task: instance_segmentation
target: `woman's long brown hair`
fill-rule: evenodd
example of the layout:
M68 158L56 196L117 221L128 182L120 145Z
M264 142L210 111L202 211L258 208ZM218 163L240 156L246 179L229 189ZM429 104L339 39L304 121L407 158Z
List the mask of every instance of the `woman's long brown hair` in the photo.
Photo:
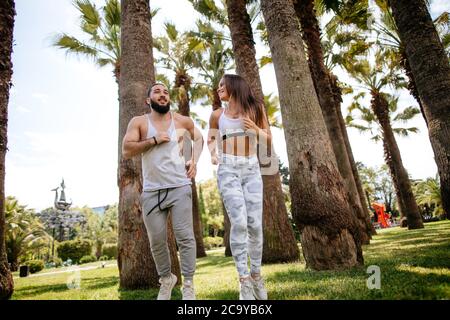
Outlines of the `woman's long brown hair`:
M223 77L225 86L228 93L243 109L244 114L246 114L258 127L262 128L264 123L264 110L263 112L264 105L263 101L255 97L250 87L243 77L238 75L230 74L225 74Z

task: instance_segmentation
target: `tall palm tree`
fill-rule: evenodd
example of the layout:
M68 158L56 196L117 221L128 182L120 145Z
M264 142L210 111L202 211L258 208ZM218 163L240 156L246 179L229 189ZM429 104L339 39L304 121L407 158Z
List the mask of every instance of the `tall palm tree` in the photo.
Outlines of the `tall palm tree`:
M175 79L173 88L176 93L176 100L178 103L178 112L182 115L187 116L191 116L190 108L190 104L192 100L192 95L197 93L192 83L192 78L189 74L189 71L192 67L195 57L195 52L202 49L202 43L191 38L187 32L180 33L174 24L167 22L165 24L165 36L155 38L153 42L154 47L163 55L158 62L163 64L165 68L169 69L175 73ZM192 208L194 232L196 241L197 254L197 258L205 257L206 253L203 241L201 219L199 210L198 197L195 179L193 177L191 186L192 190Z
M56 35L52 45L65 51L69 54L74 54L86 57L92 59L99 67L109 66L113 66L113 73L117 84L119 84L120 74L121 48L120 41L121 37L120 32L121 15L120 4L118 0L106 0L105 6L99 10L91 0L75 0L73 4L80 13L80 28L88 38L87 42L65 33Z
M262 174L264 195L263 208L263 232L264 236L263 253L263 262L294 261L298 259L299 252L295 238L294 232L288 218L279 172L275 174ZM250 16L247 11L246 4L247 0L227 0L226 5L228 16L228 24L231 35L237 73L244 77L249 84L256 97L263 101L264 99L258 65L255 56L256 52L253 37L253 33ZM273 160L276 159L272 146L270 146L272 165L274 164Z
M353 103L349 110L358 109L362 114L362 118L370 124L376 122L380 127L381 135L377 134L374 139L382 139L385 153L385 160L390 170L394 183L401 212L406 216L409 229L423 228L423 223L411 188L411 184L406 170L403 165L399 149L394 136L394 132L405 134L416 131L416 128L392 128L392 122L390 116L391 112L397 109L397 99L391 99L390 95L382 92L388 85L393 86L398 89L407 86L404 80L391 65L386 65L387 58L386 53L379 50L375 52L375 66L371 66L367 60L362 60L352 59L345 64L345 67L351 76L361 84L364 91L358 94L355 98L363 97L366 91L371 95L371 111L367 108L362 107L358 102ZM417 109L410 107L403 112L397 115L393 120L398 120L407 121L418 113ZM358 126L360 130L371 130L371 127ZM351 115L348 119L350 123L352 119Z
M443 207L446 214L450 219L450 109L450 67L450 63L427 8L426 3L422 0L390 0L393 17L398 29L400 38L404 44L406 53L422 104L427 121L430 140L433 149L441 183L441 193L443 201Z
M370 240L373 228L370 219L367 207L361 200L347 150L342 131L347 129L341 127L338 110L340 107L340 102L336 103L331 85L329 72L326 68L324 62L324 57L321 45L320 32L320 27L315 13L314 4L314 0L301 1L295 0L294 7L301 24L303 39L307 48L308 60L313 80L323 115L329 134L338 165L339 171L343 178L351 208L354 210L355 218L357 219L361 229L362 240L364 244L368 244Z
M5 192L4 188L5 174L5 158L7 150L7 130L8 112L9 92L11 87L12 67L12 62L11 58L13 42L14 18L16 13L14 0L7 0L0 3L0 37L2 40L0 46L0 300L10 298L14 289L14 285L12 275L10 271L7 259L5 244L5 213L4 209L5 201Z
M122 55L121 70L119 85L120 110L119 121L119 147L123 139L129 122L133 116L146 113L147 109L144 103L149 84L155 81L153 60L151 26L151 18L149 1L141 0L122 0L121 5L121 51ZM140 199L140 194L142 190L142 181L141 158L137 157L126 160L122 158L119 151L119 234L118 259L120 278L120 287L124 289L130 289L154 287L158 285L158 276L151 253L146 230L142 218ZM175 245L173 233L169 232L169 246L171 250L172 272L181 278L180 270Z
M266 27L279 90L283 123L286 139L289 162L292 215L301 234L302 247L307 267L317 270L349 268L363 264L360 230L352 214L338 169L310 72L305 56L301 35L293 4L290 0L262 0L261 5Z
M19 259L26 253L30 246L42 240L48 240L49 236L46 232L44 227L42 224L32 211L27 209L26 206L20 205L17 199L11 197L7 197L5 203L6 233L6 246L8 261L11 266L11 271L18 271Z

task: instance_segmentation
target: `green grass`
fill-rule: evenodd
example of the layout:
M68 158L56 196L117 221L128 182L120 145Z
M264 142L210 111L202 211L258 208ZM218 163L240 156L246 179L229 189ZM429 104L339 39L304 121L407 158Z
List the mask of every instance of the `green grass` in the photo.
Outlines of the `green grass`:
M425 224L425 229L411 230L396 228L378 231L369 245L364 247L365 267L339 272L323 271L318 272L305 269L304 259L297 263L264 265L263 270L270 299L450 299L450 220ZM118 287L119 277L116 266L107 268L81 271L81 289L69 289L66 283L71 273L48 275L30 278L15 278L15 292L12 299L88 299L92 300L109 299L156 299L158 289L127 291L120 291ZM223 250L208 251L208 256L197 260L197 270L195 281L197 298L207 300L214 299L238 299L238 279L232 258L223 257ZM366 283L369 275L366 271L369 265L378 265L381 271L381 288L369 290ZM172 299L181 299L180 287L176 287L172 295Z

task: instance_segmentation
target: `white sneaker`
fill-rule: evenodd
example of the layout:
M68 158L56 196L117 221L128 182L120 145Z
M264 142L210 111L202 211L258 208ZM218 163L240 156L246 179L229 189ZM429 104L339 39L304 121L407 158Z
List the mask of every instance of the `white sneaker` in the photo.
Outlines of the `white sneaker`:
M259 279L255 280L256 279L252 279L252 283L253 287L254 295L257 300L267 300L268 298L267 291L264 284L264 281L260 276Z
M244 279L245 280L240 281L240 293L239 300L255 300L254 292L253 287L252 281L249 276L248 278Z
M182 300L196 300L196 299L193 282L190 280L185 280L183 285L182 292Z
M171 273L170 276L162 277L159 280L160 284L161 284L157 300L170 300L173 287L174 287L177 282L177 276Z

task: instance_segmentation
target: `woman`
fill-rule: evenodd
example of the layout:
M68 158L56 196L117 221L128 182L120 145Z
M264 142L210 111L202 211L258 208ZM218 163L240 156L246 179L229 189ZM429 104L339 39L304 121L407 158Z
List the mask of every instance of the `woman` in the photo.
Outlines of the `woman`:
M210 127L208 135L208 144L211 154L211 160L214 165L219 164L218 171L218 187L231 223L230 238L230 246L240 279L240 300L267 300L267 294L261 274L261 266L263 242L262 219L263 184L257 154L257 144L271 145L271 137L263 103L255 98L249 86L243 78L237 75L225 74L221 80L217 91L221 101L229 102L227 107L215 110L210 117ZM248 255L250 259L250 273L248 269Z

